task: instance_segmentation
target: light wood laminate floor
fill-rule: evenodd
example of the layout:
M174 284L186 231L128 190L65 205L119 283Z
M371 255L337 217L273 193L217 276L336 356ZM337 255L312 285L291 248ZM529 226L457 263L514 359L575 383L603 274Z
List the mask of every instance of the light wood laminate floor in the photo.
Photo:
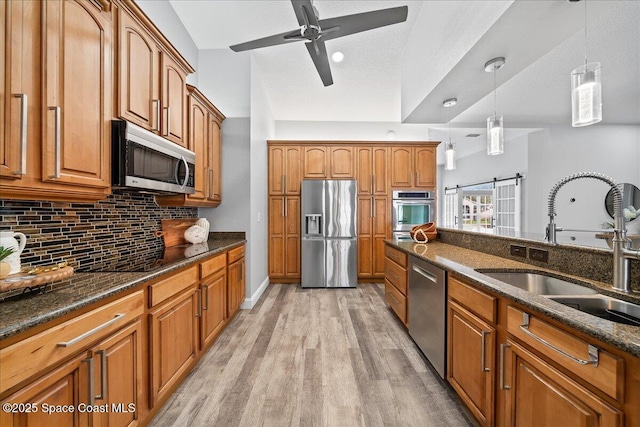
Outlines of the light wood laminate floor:
M189 376L152 421L151 426L451 426L457 427L474 425L452 392L427 364L406 332L384 303L384 287L380 284L362 284L356 289L303 289L298 285L270 285L253 310L243 310L227 328Z

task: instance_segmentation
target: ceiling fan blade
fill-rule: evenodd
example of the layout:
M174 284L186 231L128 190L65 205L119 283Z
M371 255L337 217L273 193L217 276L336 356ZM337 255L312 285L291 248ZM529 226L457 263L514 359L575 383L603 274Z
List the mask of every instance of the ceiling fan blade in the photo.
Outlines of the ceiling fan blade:
M300 26L307 25L307 26L311 25L318 26L318 20L315 14L312 4L310 0L291 0L298 22Z
M398 23L406 21L408 12L407 6L403 6L355 14L326 19L319 20L320 27L330 29L332 31L323 32L322 40L329 40L360 32Z
M233 51L237 52L255 49L277 45L289 43L301 40L307 40L303 37L300 37L300 29L294 30L262 38L231 46L230 47Z
M324 42L321 39L314 42L309 42L305 44L323 83L325 87L333 84L333 81L330 66Z

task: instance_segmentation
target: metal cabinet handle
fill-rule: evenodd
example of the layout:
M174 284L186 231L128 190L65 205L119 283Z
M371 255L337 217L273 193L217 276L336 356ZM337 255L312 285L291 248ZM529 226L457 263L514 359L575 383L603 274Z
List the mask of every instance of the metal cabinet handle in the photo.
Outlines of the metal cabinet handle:
M416 171L416 183L415 183L417 187L419 185L420 179L419 171Z
M211 197L213 198L216 196L214 182L214 178L215 178L214 174L214 170L211 168L210 167L209 174L208 179L209 179L211 191Z
M389 270L387 268L387 271L386 271L388 275L394 278L396 279L394 280L399 280L399 276L393 273Z
M374 216L374 205L375 201L372 197L370 204L370 217L373 218Z
M505 390L509 390L512 388L509 386L505 385L505 351L506 349L511 347L511 345L509 344L500 344L500 366L499 373L500 389Z
M588 346L589 360L580 359L555 346L544 339L536 335L527 328L529 328L530 316L528 313L523 313L523 324L518 328L534 339L562 355L581 365L593 365L598 366L599 358L599 348L589 344Z
M482 338L481 345L481 371L484 372L490 372L490 368L486 367L485 353L486 347L486 338L490 333L490 331L482 331L481 334Z
M374 194L374 175L371 175L370 178L370 194Z
M288 208L287 199L285 196L284 201L284 211L285 215L283 216L288 217Z
M393 300L394 305L400 305L400 303L391 292L387 292L386 294L389 298Z
M158 99L153 99L151 103L155 103L156 107L156 120L155 127L151 130L155 132L160 132L160 118L161 114L160 110L161 110L160 100Z
M239 268L239 280L242 281L243 279L244 263L240 263Z
M102 400L106 399L107 391L107 359L105 350L100 350L95 352L101 356L101 391L100 395L94 397L97 400Z
M28 104L28 98L27 94L14 94L13 96L20 99L21 104L20 113L20 141L21 149L20 170L12 173L15 175L25 175L27 166L27 136Z
M287 194L288 193L287 182L287 175L283 175L283 194Z
M205 167L205 174L207 178L205 181L205 198L210 198L210 188L209 188L211 183L210 178L209 168L207 167Z
M55 171L54 175L48 177L57 179L61 177L60 165L61 137L61 125L60 121L61 111L61 107L57 106L50 106L48 110L53 110L55 113Z
M89 399L89 403L92 407L95 403L95 399L93 391L94 389L93 369L94 365L93 358L88 358L82 360L83 363L87 363L88 365L88 387Z
M209 285L204 285L203 288L205 292L204 299L204 305L203 310L208 310L209 308Z
M202 317L202 289L198 288L200 289L197 289L197 296L198 300L197 304L198 310L195 316L196 317Z
M386 252L386 256L396 261L398 261L398 256L395 254L390 252Z
M166 125L166 132L162 135L165 136L169 136L170 132L170 107L168 106L163 108L166 110L166 118L167 116Z
M69 341L65 342L61 342L57 343L57 347L69 347L86 338L111 325L119 320L125 316L124 312L119 314L116 314L114 318L86 332L76 337Z

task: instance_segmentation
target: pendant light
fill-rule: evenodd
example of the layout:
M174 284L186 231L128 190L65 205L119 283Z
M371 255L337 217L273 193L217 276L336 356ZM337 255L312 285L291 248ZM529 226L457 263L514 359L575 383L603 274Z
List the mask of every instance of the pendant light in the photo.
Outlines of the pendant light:
M445 170L452 170L456 169L456 152L455 147L451 140L451 118L449 121L449 142L445 146ZM443 101L443 107L448 108L455 106L457 103L457 98L450 98Z
M584 48L585 56L584 65L580 66L572 71L571 76L572 118L572 127L578 127L585 126L597 123L602 120L601 75L601 64L596 62L588 63L587 58L587 1L584 0Z
M494 73L494 115L487 118L487 155L498 155L504 152L503 116L501 115L497 116L496 73L505 63L505 57L498 57L493 59L492 59L485 64L485 71Z

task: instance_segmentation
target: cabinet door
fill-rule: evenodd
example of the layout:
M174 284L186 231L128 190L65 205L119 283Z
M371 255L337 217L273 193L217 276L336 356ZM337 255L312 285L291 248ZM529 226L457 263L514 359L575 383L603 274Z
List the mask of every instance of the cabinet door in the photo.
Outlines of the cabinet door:
M111 139L112 98L111 87L111 29L110 14L102 11L92 2L66 0L44 2L45 33L44 48L46 72L44 76L44 93L46 106L44 110L43 165L42 180L84 186L106 188L110 186L109 158Z
M41 25L41 3L26 1L3 1L0 5L0 20L5 26L0 33L0 49L3 53L4 62L0 64L0 145L0 177L18 180L28 173L27 152L33 158L39 157L40 136L39 131L40 113L40 87L39 80L40 58L39 29ZM36 153L34 148L38 148Z
M357 151L356 155L357 165L356 169L357 173L356 178L358 182L358 195L369 195L373 194L374 178L374 173L372 161L372 152L374 150L370 147L357 147Z
M300 266L301 264L300 255L301 240L300 225L301 221L300 216L300 197L294 196L287 196L285 203L285 222L286 226L285 231L286 235L285 276L294 278L300 276L301 272Z
M202 285L203 296L202 297L203 305L202 310L200 344L202 349L209 345L218 334L227 318L227 278L226 269L225 267L208 279Z
M566 375L557 370L516 343L509 341L509 355L510 375L506 376L505 385L511 389L507 390L506 415L507 426L526 426L539 427L555 425L560 421L563 427L583 426L598 427L620 427L624 425L622 413Z
M187 98L186 75L171 57L162 51L161 56L161 68L162 72L161 77L162 99L163 110L162 135L166 138L182 146L187 147L187 136L186 132L187 118Z
M301 168L301 149L299 146L277 145L271 145L269 148L269 195L300 195Z
M222 163L221 156L221 134L220 123L217 118L210 113L209 118L208 140L209 154L208 153L209 167L208 172L210 176L208 177L210 184L210 189L209 200L216 202L213 206L217 206L221 201L222 178L221 167Z
M388 195L388 169L387 165L388 161L388 153L389 151L387 147L373 147L372 157L373 183L373 190L372 194L378 196L384 196Z
M329 153L330 175L330 179L351 179L355 178L355 153L353 147L330 147Z
M495 373L494 369L496 332L494 328L457 304L450 300L449 304L448 347L448 360L447 379L482 426L493 426L494 410Z
M48 426L68 426L72 427L89 425L88 413L82 413L76 410L69 412L57 412L50 414L43 412L43 404L77 408L80 403L89 404L89 390L88 359L86 353L67 362L58 368L35 381L5 399L2 403L27 404L27 408L37 407L38 411L0 411L0 423L3 427Z
M413 166L413 160L412 155L413 151L411 147L391 147L391 187L400 188L411 188L414 182L412 164Z
M244 289L244 258L228 266L228 308L229 318L235 315L239 309L244 299L245 290Z
M323 179L328 178L327 163L327 147L304 147L303 170L303 178L321 178Z
M414 152L415 187L426 188L435 188L436 182L436 156L434 148L420 148L415 147Z
M117 53L119 62L117 115L148 130L159 132L160 118L160 112L159 79L160 75L159 66L159 51L148 31L126 12L123 8L118 8L118 42Z
M194 96L189 96L189 149L196 154L195 161L195 193L188 195L188 199L197 200L202 200L208 198L211 193L211 182L208 161L207 163L209 153L208 146L208 113L203 105Z
M101 426L120 427L136 425L141 420L142 398L143 393L146 389L143 384L142 341L142 330L141 321L137 320L136 322L116 333L98 345L93 349L95 394L99 394L100 398L96 397L95 405L108 405L109 411L93 414L93 427ZM107 381L102 383L103 377Z
M372 232L373 232L372 263L373 267L372 274L376 277L383 277L385 273L385 245L384 240L389 237L391 228L390 219L390 207L386 197L372 197L373 205Z
M246 273L245 275L246 263L245 258L242 258L239 262L238 260L239 268L240 278L238 282L239 298L239 306L243 303L246 297Z
M199 309L196 286L192 286L186 291L175 298L157 307L150 312L150 357L152 384L150 407L152 407L178 380L181 375L188 370L196 358L198 338L198 320L197 316Z
M371 277L373 270L372 254L373 246L373 238L372 219L373 209L371 197L358 197L358 277Z
M301 160L302 159L301 152L301 148L297 146L287 146L285 149L285 194L290 195L300 195L301 187L301 181L302 177L301 170L302 165Z
M271 196L269 199L269 251L268 255L269 261L269 275L273 277L282 277L285 275L286 255L286 249L285 234L286 230L285 215L285 204L286 198L283 196Z

